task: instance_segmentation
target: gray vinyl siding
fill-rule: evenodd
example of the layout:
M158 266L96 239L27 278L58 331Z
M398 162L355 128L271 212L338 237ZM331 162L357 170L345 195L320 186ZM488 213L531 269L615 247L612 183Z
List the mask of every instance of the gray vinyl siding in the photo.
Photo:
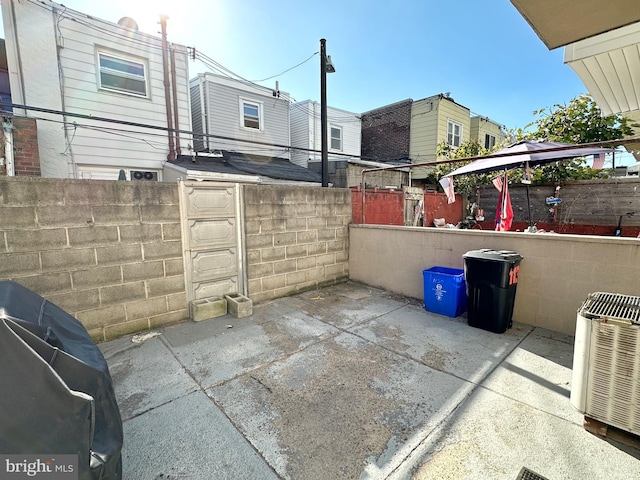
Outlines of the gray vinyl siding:
M311 122L312 115L309 109L313 109L313 103L308 101L291 104L290 111L290 117L291 145L293 148L291 154L291 162L306 168L308 165L308 161L312 154L311 152L303 150L296 150L295 147L302 149L313 150L316 146L313 141L313 125Z
M313 151L292 154L301 162L294 161L292 162L307 167L308 161L315 162L321 162L321 108L318 102L308 100L291 105L291 112L292 117L291 124L292 146L306 148ZM328 135L327 140L329 161L343 161L347 159L346 155L360 156L361 148L361 125L360 118L354 113L327 106L327 113ZM342 148L338 150L331 149L330 133L331 125L342 129Z
M192 121L192 130L194 134L193 142L193 146L196 151L204 151L205 149L206 141L204 136L200 136L197 134L205 134L204 126L202 116L203 113L200 92L200 85L197 79L193 79L190 84L191 111Z
M328 119L329 131L328 135L329 151L329 160L339 161L343 161L347 159L346 155L353 155L358 158L361 153L361 122L359 116L353 113L330 107L328 107ZM342 128L342 150L332 150L330 147L330 128L333 124ZM331 155L332 152L338 152L344 155Z
M206 119L210 136L209 149L220 149L260 155L273 156L290 159L289 149L290 141L289 129L290 117L288 95L281 95L280 99L273 96L270 89L264 88L263 90L211 74L200 74L199 78L204 80ZM262 130L257 130L243 128L240 103L241 99L261 105L262 121Z
M59 25L65 48L60 49L60 63L63 74L64 109L71 112L160 127L167 127L167 118L161 45L160 38L137 32L125 31L118 27L106 27L101 23L101 29L89 28L77 22L62 21ZM168 141L166 132L139 127L115 125L85 120L78 122L95 128L76 128L69 135L72 139L71 151L77 164L150 168L160 168L168 155ZM137 61L145 65L148 94L147 98L99 89L98 78L97 51ZM182 130L191 130L191 121L188 88L187 48L175 45L177 103L178 107L178 127ZM181 147L184 152L191 139L181 135ZM108 129L119 128L121 132ZM176 120L173 113L170 121Z

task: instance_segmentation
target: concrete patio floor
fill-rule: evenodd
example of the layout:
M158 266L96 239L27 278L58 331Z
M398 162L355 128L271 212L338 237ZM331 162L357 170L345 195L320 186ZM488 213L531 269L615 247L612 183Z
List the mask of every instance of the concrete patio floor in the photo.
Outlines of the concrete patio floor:
M573 338L517 323L503 335L469 327L464 316L453 319L429 313L416 301L350 282L254 306L253 315L239 320L229 315L198 323L188 322L144 336L127 337L99 345L110 366L124 423L124 479L217 479L496 479L515 480L523 466L548 479L627 479L640 477L639 450L591 434L582 428L582 415L569 405Z

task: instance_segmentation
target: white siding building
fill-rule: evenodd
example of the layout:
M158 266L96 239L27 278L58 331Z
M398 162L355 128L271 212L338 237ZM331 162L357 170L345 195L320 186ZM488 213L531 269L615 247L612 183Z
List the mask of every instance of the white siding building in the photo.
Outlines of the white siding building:
M160 179L163 166L170 154L168 133L162 129L169 125L182 130L191 130L188 94L187 47L169 43L168 66L165 71L161 38L140 32L131 24L121 25L97 19L46 0L35 2L2 0L2 13L6 42L7 58L13 103L39 109L35 110L14 108L14 114L38 118L38 140L42 177L117 179L122 169L129 179L134 176L150 179ZM186 150L192 139L173 135L174 147ZM165 74L171 80L168 103L164 82ZM107 118L117 122L99 121L84 116Z
M319 165L321 161L321 107L318 102L308 100L291 104L291 145L293 149L291 157L292 163L319 171ZM347 161L350 155L359 159L361 152L361 123L360 118L357 114L328 106L327 111L327 134L328 158L329 162Z
M210 73L203 73L190 81L192 121L195 140L194 145L195 150L202 152L219 150L232 151L249 154L290 159L289 148L290 143L289 122L289 94L246 82Z

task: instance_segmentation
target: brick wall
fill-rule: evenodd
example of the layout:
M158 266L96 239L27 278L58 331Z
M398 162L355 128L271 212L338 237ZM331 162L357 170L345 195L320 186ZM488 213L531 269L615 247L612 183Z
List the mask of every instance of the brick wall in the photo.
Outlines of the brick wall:
M303 187L263 186L246 185L244 189L246 246L247 262L248 295L255 303L346 280L348 276L348 225L351 219L351 192L347 189Z
M361 154L364 158L383 161L399 160L409 158L411 112L412 100L409 99L364 113L361 118L362 131L361 136Z
M14 280L41 295L78 318L97 342L182 321L187 317L178 192L177 185L168 183L103 181L2 177L0 181L0 278Z
M15 162L15 176L41 176L37 136L37 127L36 120L31 118L17 117L13 117L13 134Z

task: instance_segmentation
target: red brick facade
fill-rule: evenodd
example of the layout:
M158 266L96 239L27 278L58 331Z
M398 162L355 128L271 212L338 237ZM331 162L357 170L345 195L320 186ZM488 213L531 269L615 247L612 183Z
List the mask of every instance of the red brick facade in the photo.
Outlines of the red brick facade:
M361 154L363 158L385 162L409 159L411 111L412 100L408 99L364 113L361 117Z
M41 174L37 135L37 125L35 119L20 117L14 117L13 122L14 128L13 132L15 157L15 172L16 176L40 176Z
M35 119L20 117L12 117L13 127L14 157L14 168L16 176L41 176L37 136L37 125ZM6 165L0 166L0 175L6 175ZM4 137L2 143L2 153L4 156Z

